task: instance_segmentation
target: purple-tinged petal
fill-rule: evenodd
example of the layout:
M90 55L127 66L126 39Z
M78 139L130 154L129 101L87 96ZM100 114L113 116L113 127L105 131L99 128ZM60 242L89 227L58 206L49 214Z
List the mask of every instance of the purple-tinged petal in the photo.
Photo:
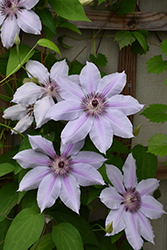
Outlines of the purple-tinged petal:
M84 146L85 141L84 139L76 143L72 144L62 144L61 142L61 147L60 149L61 155L66 156L64 157L73 156L77 154L78 154L79 150Z
M126 215L124 206L122 204L119 209L115 209L110 211L106 219L105 226L107 227L108 224L112 222L113 222L112 227L113 225L113 230L111 234L107 234L107 236L113 235L118 233L124 229L125 229L126 224L125 226L124 218Z
M38 188L39 185L41 181L45 176L49 174L50 170L49 167L41 166L39 167L37 167L31 170L24 176L19 185L19 187L18 191L27 191L29 190Z
M21 167L25 169L29 168L33 168L37 166L49 166L51 161L49 157L39 152L34 152L34 150L30 149L25 150L21 151L14 156L13 159L17 160Z
M70 81L74 82L80 86L79 75L70 75L68 76L70 80Z
M154 178L150 178L150 179L140 181L137 186L136 189L140 194L141 195L145 195L145 194L149 195L153 195L153 193L159 186L159 182L158 180Z
M126 225L125 230L126 236L129 243L133 248L133 249L138 250L140 250L143 244L143 241L141 237L140 238L139 230L138 219L136 213L131 213L127 212L125 216L125 221Z
M106 119L107 117L110 122L112 127L112 129L114 134L121 137L126 138L130 138L134 137L132 131L133 133L133 128L131 123L130 121L121 111L117 110L112 110L108 109L106 114L105 115Z
M84 165L81 163L77 163L79 164L73 165L71 172L72 175L77 181L81 186L98 185L103 185L105 184L102 178L102 177L98 171L92 166L88 164L84 164Z
M138 217L139 231L140 235L148 241L154 244L154 235L151 224L148 218L147 218L139 211L138 210L136 214Z
M46 115L49 110L55 103L52 98L53 97L47 96L46 96L41 99L37 101L36 102L34 106L34 113L35 119L37 126L37 128L41 127L41 126L47 122L48 122L49 118L46 118Z
M101 77L100 73L98 69L95 65L95 64L88 62L86 62L86 66L82 69L80 74L79 77L82 89L83 90L85 94L95 93L97 90L98 85L101 79Z
M101 166L106 160L103 156L97 153L88 151L82 151L80 152L76 155L70 158L72 158L72 164L79 164L77 163L89 164L96 168L97 169L101 167Z
M47 208L51 207L53 205L60 194L61 190L61 185L62 187L61 181L61 177L59 176L54 175L51 173L49 173L41 182L38 189L37 198L37 202L41 210L42 213L44 209Z
M165 212L163 209L163 205L154 198L152 196L148 195L145 195L141 196L142 201L141 202L141 206L140 211L147 217L151 219L156 219L162 216Z
M54 159L56 156L56 155L52 142L46 139L39 135L33 136L28 135L29 140L32 148L34 151L38 151L43 153L49 156Z
M66 77L58 77L56 80L56 81L59 86L59 93L62 98L66 100L70 100L71 103L71 100L75 100L76 99L80 101L80 103L82 99L84 95L84 94L80 86L76 83L70 80L72 79L68 77L68 76Z
M106 164L106 167L107 175L109 179L114 186L118 193L123 194L125 194L125 189L123 183L123 176L120 170L116 167L115 166Z
M96 147L100 152L105 154L107 149L110 148L111 145L113 140L113 134L112 127L109 121L105 117L101 116L97 117L95 117L94 120L93 125L91 129L89 134L90 138Z
M110 187L103 189L103 190L100 195L101 202L103 202L108 208L113 209L119 209L121 204L123 200L123 197L119 194L118 193L115 189L114 187L110 186Z
M125 162L123 167L124 177L124 183L126 188L136 187L137 185L136 168L136 162L132 155L133 154L129 154Z
M14 44L14 40L16 33L19 35L20 29L17 24L17 21L15 16L13 14L13 17L10 17L10 16L5 19L2 25L1 30L1 37L3 46L7 48L7 49L13 45Z
M92 117L88 116L84 113L77 119L72 121L69 121L63 130L61 134L61 137L63 144L71 143L75 143L79 141L84 139L86 137L90 130L93 122Z
M80 201L80 190L79 186L74 177L70 174L67 175L69 176L64 176L62 179L62 187L60 195L60 198L64 204L72 210L77 213L79 213Z
M50 73L51 80L55 80L56 82L56 79L60 76L68 76L68 72L69 68L66 61L65 62L65 58L63 61L56 62L51 68Z
M83 112L81 108L80 103L79 103L75 100L70 102L68 101L61 101L52 106L48 112L47 113L46 117L52 119L56 121L59 120L72 120L77 119L82 112Z
M46 86L49 81L49 77L50 75L47 68L41 63L37 61L33 60L29 60L26 65L26 69L31 73L31 76L28 72L28 76L31 78L32 76L36 78L38 78L39 82L44 85Z
M14 105L4 110L4 115L2 116L4 119L19 120L24 117L27 113L28 111L26 107L27 106L20 105L22 104L16 104L18 105Z
M17 21L18 25L24 32L34 34L40 34L41 32L42 27L41 22L38 16L34 11L30 10L22 9L22 10L17 12Z
M21 133L22 133L28 129L30 127L33 122L34 118L32 115L28 114L27 115L20 119L20 120L13 129ZM16 132L12 130L12 133L17 134Z
M102 94L103 95L108 98L110 98L110 97L120 93L123 89L126 83L126 76L125 72L119 73L116 72L116 73L111 74L103 77L100 82L98 87L97 92Z
M33 8L39 1L40 0L20 0L19 2L19 6L24 8L28 9L28 10Z
M7 16L1 13L0 14L0 24L1 26L6 17Z
M15 94L14 94L12 102L19 103L26 105L28 104L32 104L46 92L44 88L36 85L35 83L31 82L27 82L16 90Z
M136 113L140 111L144 106L144 105L139 104L139 102L134 98L130 96L119 95L115 95L108 99L108 103L107 103L110 108L115 109L120 111L126 115L131 115Z

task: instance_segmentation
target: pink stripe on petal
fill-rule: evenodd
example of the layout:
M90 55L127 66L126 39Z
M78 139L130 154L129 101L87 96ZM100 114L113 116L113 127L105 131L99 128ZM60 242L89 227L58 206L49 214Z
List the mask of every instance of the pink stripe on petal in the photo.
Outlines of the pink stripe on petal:
M126 188L136 187L137 185L136 168L136 162L132 155L133 154L129 154L125 162L123 167L124 177L124 183Z

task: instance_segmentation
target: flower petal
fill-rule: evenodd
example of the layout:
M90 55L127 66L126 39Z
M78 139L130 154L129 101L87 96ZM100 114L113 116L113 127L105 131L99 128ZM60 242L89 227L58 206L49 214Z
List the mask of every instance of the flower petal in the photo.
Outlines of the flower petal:
M129 154L125 162L123 167L124 177L124 183L126 188L136 187L137 185L136 168L136 162L132 155L133 154Z
M106 169L107 175L109 179L114 186L118 193L123 194L125 193L125 189L123 183L123 176L120 170L116 167L115 166L106 164Z
M34 150L30 149L25 150L21 151L14 156L13 159L17 160L21 167L25 169L29 168L33 168L37 166L48 166L50 163L50 158L47 156L39 152L34 152Z
M53 205L60 194L61 190L61 177L59 176L54 175L51 173L49 173L41 182L38 189L37 197L37 201L39 206L41 210L42 213L44 209L47 208L51 207Z
M28 129L31 125L33 123L34 117L31 115L27 114L27 115L20 119L20 120L13 129L21 133L22 133ZM17 134L16 132L12 130L12 133Z
M7 49L13 45L14 44L14 40L16 33L19 35L20 29L18 25L17 26L17 21L15 16L13 15L12 19L10 16L5 19L2 25L1 30L1 37L3 46L7 48Z
M4 110L4 115L2 116L4 119L19 120L24 117L27 113L28 111L26 107L27 106L20 105L22 104L16 104L18 105L14 105Z
M68 76L68 72L69 68L65 59L62 61L57 62L51 67L50 74L51 79L52 79L56 81L56 79L60 76Z
M147 218L139 211L137 211L138 221L139 225L139 229L140 235L148 241L154 244L154 239L153 241L154 235L151 224L148 218Z
M113 140L113 134L112 127L109 121L105 117L101 116L97 117L94 117L94 120L93 125L91 129L89 134L90 138L96 147L100 152L105 154L107 149L110 148L111 145Z
M148 195L144 195L140 197L142 198L140 199L142 199L140 211L147 217L151 219L156 219L162 216L165 212L163 209L163 205L154 198L152 196Z
M32 149L36 151L39 151L49 156L54 159L56 156L56 155L52 142L46 139L39 135L34 136L28 135L28 136Z
M80 190L79 186L74 177L70 174L68 174L68 176L63 177L62 180L62 189L60 194L60 198L65 205L74 211L74 212L79 213L80 201Z
M34 11L30 10L22 9L22 10L17 12L17 21L18 25L24 32L34 34L40 34L41 32L42 27L41 22L38 16Z
M104 163L106 159L101 155L97 153L88 151L82 151L80 152L76 155L70 158L72 158L72 163L75 164L81 163L85 164L89 164L96 168L96 169L100 168L103 163Z
M108 109L106 114L105 115L106 118L110 121L112 128L114 134L121 137L126 138L130 138L134 137L132 131L133 133L133 128L131 123L129 119L120 111L118 110L114 110Z
M102 177L98 171L92 166L88 164L79 163L74 165L73 165L71 173L72 175L77 181L81 186L98 185L103 185L105 184L102 178Z
M140 250L143 244L143 241L139 234L139 228L137 215L135 213L131 213L127 212L125 216L125 222L127 226L125 227L125 231L127 239L129 243L133 248L133 249L138 250Z
M6 17L7 16L1 13L0 14L0 24L1 26Z
M120 111L126 115L131 115L136 113L140 111L144 106L144 105L139 104L139 102L134 98L130 96L126 95L127 96L121 95L115 95L108 99L108 106L112 108Z
M100 195L101 202L103 202L108 208L113 209L119 209L120 207L121 202L122 204L123 198L119 193L118 195L118 193L115 189L114 187L110 186L110 187L103 189L103 190Z
M73 120L77 118L78 118L82 111L81 108L80 104L76 101L72 101L71 103L68 101L60 101L51 107L49 111L47 113L46 118L49 118L55 120L55 121L60 120Z
M37 167L31 170L24 176L19 185L19 187L18 191L27 191L29 190L38 188L39 185L41 181L50 171L50 169L49 168L44 166L39 166L41 167Z
M126 83L126 76L125 72L120 73L116 72L116 73L111 74L103 77L100 82L98 87L97 91L106 97L110 98L110 97L120 93L123 89Z
M29 10L30 9L34 7L39 1L40 0L20 0L19 2L19 6L22 7L23 7Z
M45 93L45 89L42 87L36 85L35 83L31 82L27 82L16 90L15 94L14 94L12 102L19 103L26 105L28 104L32 104Z
M93 121L92 120L90 116L85 116L87 115L83 113L78 119L71 121L69 121L63 130L61 134L61 137L63 144L72 143L78 142L79 141L85 138L89 132L92 126Z
M153 195L153 193L159 186L159 182L158 180L154 178L150 178L150 179L140 181L137 186L136 189L140 194L141 195L145 195L145 194L149 195Z
M86 62L86 66L82 69L80 74L79 77L82 89L83 90L85 94L95 93L97 90L98 85L101 79L100 71L98 69L95 64L88 62Z
M52 98L53 97L47 96L44 97L36 102L34 106L34 113L35 119L37 126L37 128L41 127L44 124L50 119L45 117L47 116L46 115L49 110L55 103Z
M83 146L85 142L85 140L82 140L78 142L73 144L62 144L61 142L61 147L60 149L61 155L66 156L64 157L73 156L77 154L78 154L79 151Z
M108 224L112 222L113 222L113 230L111 234L106 234L109 235L113 235L118 233L124 229L126 225L125 224L124 220L125 212L124 206L120 206L120 208L118 209L111 210L106 219L105 226L107 227Z
M31 73L31 76L28 72L28 76L31 78L32 76L38 78L39 82L44 85L46 86L49 81L49 77L50 75L47 68L41 63L37 61L33 60L29 60L26 65L26 69Z

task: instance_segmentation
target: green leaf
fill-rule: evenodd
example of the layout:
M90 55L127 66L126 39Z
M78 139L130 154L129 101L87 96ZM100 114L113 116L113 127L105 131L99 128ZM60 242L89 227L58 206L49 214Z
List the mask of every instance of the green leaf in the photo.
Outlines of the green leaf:
M140 180L150 178L155 178L156 173L157 169L157 157L151 153L149 151L148 153L148 148L141 145L136 145L132 150L133 157L136 159L136 164L137 168L136 171L138 179L138 181L142 181Z
M106 56L100 53L99 52L96 58L93 54L90 54L89 58L92 62L98 66L100 66L104 68L107 64L108 62Z
M3 176L11 172L14 172L15 168L12 164L8 163L3 163L1 164L0 165L0 176Z
M13 98L2 94L0 94L0 99L4 100L5 101L10 102L12 99Z
M1 231L0 236L0 250L3 250L3 245L5 244L3 244L5 240L6 232L7 232L9 227L11 223L11 220L6 219L1 222L0 223L0 233Z
M15 73L16 72L21 68L21 65L20 65L17 53L16 47L14 47L10 52L8 63L7 62L6 76L8 76ZM24 44L20 44L19 47L20 61L22 65L26 62L33 56L34 52L34 50L33 49L30 53L31 48Z
M56 246L57 250L84 250L82 239L77 229L71 224L67 222L65 222L58 224L59 225L53 227L52 236L52 238Z
M118 31L115 35L115 39L113 40L117 41L117 42L119 46L120 50L124 47L129 45L133 45L132 44L136 39L131 31L121 30L123 31Z
M130 151L124 144L119 141L114 137L113 140L112 146L110 148L107 152L107 156L110 157L111 157L111 152L115 152L120 154L121 153L129 154L130 152Z
M84 10L81 4L78 0L49 0L49 3L55 12L60 16L66 19L76 21L90 21L85 14Z
M162 58L162 55L156 55L158 56L154 56L154 57L149 59L147 62L147 72L150 73L155 73L159 74L166 70L167 68L167 59L165 62Z
M132 32L134 36L134 38L135 36L137 40L143 49L145 54L148 50L148 46L146 37L139 31L134 31Z
M159 155L161 157L167 155L167 135L165 134L156 134L156 135L151 137L149 141L148 148L148 152L153 153L151 154Z
M77 27L77 26L72 23L71 23L65 19L60 16L59 16L57 17L56 18L55 23L56 27L68 28L69 29L79 34L81 34L81 32Z
M36 210L39 214L40 210L37 204L37 194L36 190L29 190L24 196L24 197L22 201L22 209L27 208L31 208L35 210Z
M114 243L123 235L124 231L122 231L112 236L111 237L111 242Z
M125 14L130 13L135 11L135 7L136 1L134 0L123 0L123 3L122 1L116 2L118 3L113 4L113 9L116 10L119 5L120 5L120 7L117 11L118 14L123 16ZM120 4L121 3L121 6Z
M27 208L23 210L18 214L17 215L12 222L5 239L4 250L16 250L20 249L22 250L26 250L39 239L40 236L43 229L44 223L44 215L38 213L34 210L29 208Z
M167 57L167 39L165 40L163 40L161 44L161 52L166 54Z
M89 189L89 196L87 201L87 205L91 203L95 198L99 196L103 188L104 187L100 188L95 188L94 186L90 186Z
M98 0L98 5L102 4L100 3L107 1L105 0Z
M167 121L167 105L163 104L151 104L149 107L144 110L141 114L143 115L151 121L149 122L153 122L160 123L158 122L165 123L163 122Z
M37 43L38 45L49 48L49 49L53 50L59 54L60 56L61 54L59 48L51 41L45 38L41 38L43 39L39 39Z
M8 215L12 208L15 206L18 199L18 195L19 195L17 191L18 187L16 182L12 182L4 185L0 188L0 214L3 214L6 210L6 213L4 214ZM0 221L3 221L5 218L5 216L3 215L0 216Z
M41 8L43 9L40 9L37 13L39 16L43 24L49 28L53 34L56 34L56 26L54 22L53 16L49 10L50 9L45 8Z
M52 239L52 237L51 233L49 233L45 234L42 238L42 240L37 241L33 246L33 247L30 248L30 250L35 250L37 245L38 245L37 250L50 250L54 249L55 245ZM40 243L38 242L40 241ZM39 246L38 244L39 243Z

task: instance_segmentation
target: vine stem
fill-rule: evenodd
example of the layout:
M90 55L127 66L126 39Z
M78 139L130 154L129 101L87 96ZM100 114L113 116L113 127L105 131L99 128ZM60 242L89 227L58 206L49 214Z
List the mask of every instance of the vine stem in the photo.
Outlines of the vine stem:
M96 37L100 32L106 25L116 12L120 7L123 1L124 0L122 0L116 9L116 10L111 13L105 22L101 27L95 34L92 38L84 47L75 57L70 63L69 65L71 65L76 59L88 46Z

